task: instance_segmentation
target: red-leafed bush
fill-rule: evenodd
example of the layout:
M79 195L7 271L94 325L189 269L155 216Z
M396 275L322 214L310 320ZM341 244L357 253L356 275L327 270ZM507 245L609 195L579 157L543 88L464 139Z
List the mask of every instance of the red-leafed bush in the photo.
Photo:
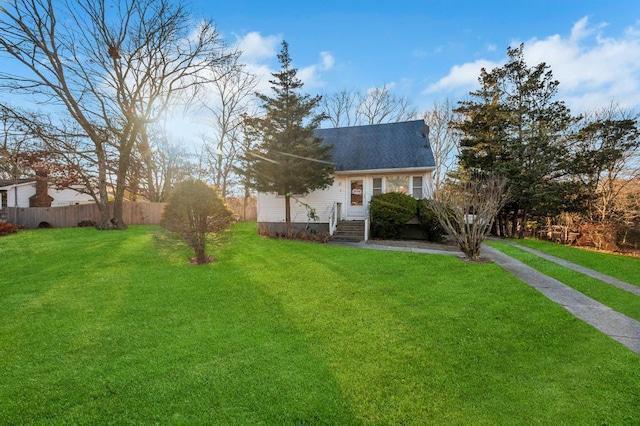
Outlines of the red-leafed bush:
M0 236L4 236L13 233L17 232L20 228L18 226L9 222L3 221L0 220Z

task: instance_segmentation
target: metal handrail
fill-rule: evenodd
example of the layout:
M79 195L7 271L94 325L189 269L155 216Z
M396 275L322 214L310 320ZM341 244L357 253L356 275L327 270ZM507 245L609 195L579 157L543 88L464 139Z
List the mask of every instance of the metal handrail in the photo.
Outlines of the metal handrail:
M369 211L367 211L366 214L364 224L364 240L365 242L368 241L369 237L369 224L370 220Z
M338 221L338 209L337 207L338 203L334 201L333 205L329 218L329 233L332 237L337 227Z

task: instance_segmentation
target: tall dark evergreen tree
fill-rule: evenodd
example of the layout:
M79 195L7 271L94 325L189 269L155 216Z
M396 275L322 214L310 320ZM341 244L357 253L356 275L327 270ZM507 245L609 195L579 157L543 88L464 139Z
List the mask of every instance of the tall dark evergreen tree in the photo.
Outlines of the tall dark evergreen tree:
M265 112L264 116L246 118L247 130L259 141L257 147L247 153L247 167L252 179L252 184L257 191L275 193L284 196L286 226L289 231L291 223L291 196L295 194L303 195L315 190L325 188L332 184L334 168L330 161L330 146L322 145L322 139L313 136L314 131L326 117L322 114L314 114L314 110L319 104L321 96L312 97L298 92L304 84L297 77L297 69L292 68L287 42L283 40L281 53L277 56L282 67L280 71L272 74L274 79L270 80L273 97L258 93L258 97L262 102L261 106Z
M518 228L521 236L529 217L553 216L564 210L570 210L579 208L576 195L580 192L579 184L570 175L570 140L568 136L575 119L563 102L555 100L559 83L553 79L552 72L544 62L530 68L525 62L523 52L524 45L508 49L509 63L488 72L483 69L479 79L482 89L470 93L471 100L462 102L456 111L464 118L457 125L464 134L461 143L460 163L463 169L490 172L508 179L513 201L504 208L503 213L509 213L513 223L509 232L513 235Z

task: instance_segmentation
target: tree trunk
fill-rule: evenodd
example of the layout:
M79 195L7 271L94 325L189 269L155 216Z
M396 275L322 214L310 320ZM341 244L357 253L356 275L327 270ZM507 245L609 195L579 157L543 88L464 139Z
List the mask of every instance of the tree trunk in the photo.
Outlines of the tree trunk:
M130 168L130 162L133 145L133 141L130 140L122 143L121 142L120 155L116 177L116 190L115 194L112 221L114 229L125 230L127 227L123 219L123 206L125 190L127 186L127 175ZM134 138L134 135L129 137Z
M160 200L158 196L154 175L154 163L152 157L152 153L148 141L148 137L144 127L143 129L141 140L139 147L142 156L147 189L147 196L149 201L154 202L159 202Z
M519 209L514 209L514 213L511 219L511 229L509 237L513 237L517 235L517 231L518 217Z
M291 228L291 222L290 201L290 194L287 192L285 195L285 224L287 236L291 235L290 234Z
M97 203L98 208L100 216L99 222L96 226L97 229L102 230L109 230L113 228L111 221L111 216L109 207L108 198L100 196Z
M519 240L524 238L524 234L526 230L526 224L528 216L527 210L523 209L522 214L520 218L520 226L518 230L518 236Z
M481 243L475 243L469 239L465 239L463 243L459 244L460 249L464 253L466 258L471 261L478 261L480 257L480 247Z
M497 236L501 237L505 237L506 233L505 231L506 225L506 221L504 213L498 216L497 224L498 230L498 234Z
M124 194L126 186L125 181L126 179L121 176L121 170L119 170L116 182L116 189L113 206L113 213L112 222L113 228L121 230L126 229L126 225L123 220L123 208Z
M99 193L97 199L97 204L100 215L100 220L96 227L100 230L109 230L113 228L109 207L107 186L106 169L106 156L100 145L98 145L96 151L98 171L98 189Z
M206 263L206 249L205 234L200 232L197 238L196 243L194 249L196 256L196 264L200 265Z

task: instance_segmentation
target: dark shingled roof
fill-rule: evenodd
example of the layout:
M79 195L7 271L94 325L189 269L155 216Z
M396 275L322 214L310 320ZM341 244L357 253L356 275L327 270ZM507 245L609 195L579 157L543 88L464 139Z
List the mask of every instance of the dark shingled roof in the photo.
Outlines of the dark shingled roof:
M426 168L435 166L433 154L428 143L428 128L422 119L404 122L325 129L318 129L313 133L318 137L323 138L323 144L333 145L331 155L337 172L348 171L417 168Z
M29 182L35 182L36 179L32 178L29 178L25 179L14 179L0 180L0 187L2 187L16 185Z

